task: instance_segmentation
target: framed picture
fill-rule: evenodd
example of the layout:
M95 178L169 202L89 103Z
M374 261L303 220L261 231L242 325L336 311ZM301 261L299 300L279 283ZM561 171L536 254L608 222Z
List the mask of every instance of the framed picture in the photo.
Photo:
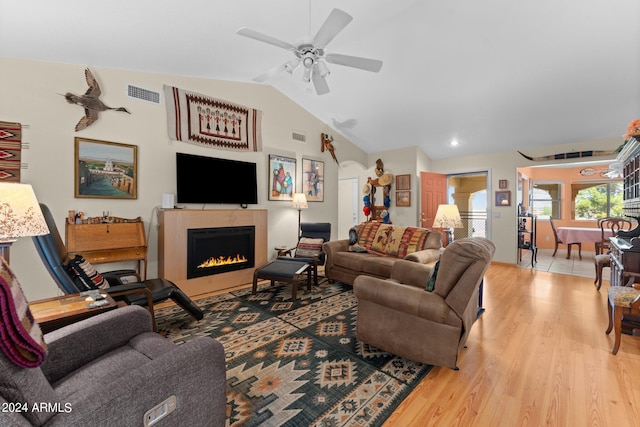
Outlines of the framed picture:
M411 178L410 174L405 174L403 175L396 175L396 190L410 190L411 188Z
M324 162L320 161L302 158L302 191L305 193L307 201L312 202L324 202Z
M268 200L273 201L291 201L295 192L296 163L296 159L270 154L269 157L269 176L268 180L269 184L268 193L269 195Z
M509 191L496 191L495 194L495 205L498 206L504 207L509 206L511 206L511 192Z
M407 207L411 206L411 192L409 191L396 191L396 206L401 207Z
M74 188L76 198L100 198L137 199L137 146L111 142L75 137L74 172L75 181Z
M504 189L508 188L508 181L506 179L503 179L499 180L499 187L500 189Z

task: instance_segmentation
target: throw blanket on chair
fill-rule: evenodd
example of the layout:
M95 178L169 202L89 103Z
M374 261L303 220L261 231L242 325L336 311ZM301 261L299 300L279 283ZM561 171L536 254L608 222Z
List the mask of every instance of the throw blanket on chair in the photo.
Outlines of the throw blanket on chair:
M44 361L46 353L46 345L43 339L43 335L39 325L35 322L29 309L28 303L17 279L4 259L0 257L0 348L11 361L20 367L33 368L40 366Z
M249 108L226 101L164 85L164 90L167 109L168 132L171 139L215 148L242 151L262 151L261 128L261 111Z

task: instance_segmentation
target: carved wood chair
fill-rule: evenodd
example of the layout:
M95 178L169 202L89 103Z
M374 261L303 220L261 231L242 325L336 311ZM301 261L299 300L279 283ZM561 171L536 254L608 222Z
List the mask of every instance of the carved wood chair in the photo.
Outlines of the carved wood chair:
M614 332L614 343L610 353L615 355L619 350L623 328L623 319L625 316L635 318L640 315L640 284L634 282L640 281L640 273L624 272L622 277L623 282L628 279L627 286L613 286L609 288L608 295L608 309L609 323L605 334L610 334L613 329Z
M608 237L605 236L606 231L610 231L614 237L621 230L630 230L632 226L631 221L617 217L607 217L602 219L598 220L598 225L601 230L601 241L595 243L595 249L596 255L602 254L608 252L610 249Z

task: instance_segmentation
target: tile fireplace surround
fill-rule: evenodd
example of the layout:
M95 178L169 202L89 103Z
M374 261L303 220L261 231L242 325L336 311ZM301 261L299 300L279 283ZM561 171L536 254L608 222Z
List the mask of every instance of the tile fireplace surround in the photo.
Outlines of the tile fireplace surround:
M187 230L201 228L230 227L251 225L255 226L255 266L259 267L267 263L267 210L202 210L180 209L162 209L159 216L158 247L158 275L174 282L190 297L209 292L225 289L252 282L254 268L233 271L201 277L187 279Z

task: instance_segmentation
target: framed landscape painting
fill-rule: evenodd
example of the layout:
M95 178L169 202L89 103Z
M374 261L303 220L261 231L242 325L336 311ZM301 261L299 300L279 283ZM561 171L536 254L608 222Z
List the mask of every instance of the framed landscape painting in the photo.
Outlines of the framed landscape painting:
M324 162L320 161L302 158L302 174L303 186L302 190L305 194L307 201L312 202L324 202Z
M74 175L75 181L74 188L75 198L98 198L137 199L137 146L112 142L76 137L74 155Z
M511 206L511 192L509 191L496 191L495 194L495 206L499 206L506 207Z
M273 201L289 201L293 200L293 194L295 193L296 159L270 154L269 157L269 179L268 200Z

